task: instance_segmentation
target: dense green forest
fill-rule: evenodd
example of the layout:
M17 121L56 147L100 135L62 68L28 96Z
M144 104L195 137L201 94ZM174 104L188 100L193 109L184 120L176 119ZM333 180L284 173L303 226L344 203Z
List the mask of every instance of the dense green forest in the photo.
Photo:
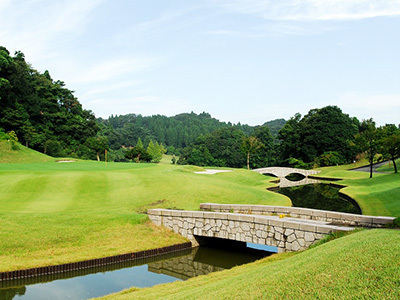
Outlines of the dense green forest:
M67 89L62 81L54 81L48 71L41 73L34 69L26 61L23 52L17 52L12 57L6 48L0 46L0 126L5 132L14 131L19 141L36 150L55 156L60 156L64 155L82 157L91 157L94 153L89 144L88 139L95 137L99 129L92 111L85 110L71 91Z
M251 126L238 124L234 125L220 121L212 117L207 113L196 114L192 112L190 113L184 113L171 117L156 115L146 117L141 115L130 114L117 116L112 115L106 120L99 118L99 123L103 125L101 128L102 134L108 138L111 148L116 150L123 146L127 147L136 145L138 138L141 138L145 146L152 140L155 140L165 145L178 149L186 147L196 140L200 135L210 133L223 127L234 127L241 130L246 134L250 134L253 129Z
M228 123L219 121L207 113L184 113L171 117L161 115L143 116L139 114L111 115L108 119L96 118L93 112L84 109L72 91L66 88L64 82L52 79L48 71L40 73L25 61L24 53L18 51L12 56L6 48L0 46L0 139L12 140L14 146L17 140L29 147L55 157L67 156L88 159L104 160L107 149L109 161L159 162L164 153L175 155L172 162L182 164L193 164L201 166L240 167L254 168L278 165L307 168L347 163L352 161L361 153L365 155L371 164L378 159L390 159L394 162L400 155L400 126L389 124L378 128L372 119L361 121L346 114L338 106L328 106L311 110L305 115L295 114L290 120L278 119L256 126Z

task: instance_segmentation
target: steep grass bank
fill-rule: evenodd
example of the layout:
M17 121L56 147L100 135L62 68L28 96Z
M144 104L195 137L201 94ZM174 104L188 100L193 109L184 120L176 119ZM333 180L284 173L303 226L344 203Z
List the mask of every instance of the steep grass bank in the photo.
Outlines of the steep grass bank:
M22 145L17 143L18 150L13 150L10 142L6 141L0 141L0 163L25 163L48 162L56 160L51 157L41 153L28 148Z
M275 255L253 263L228 270L194 278L184 282L179 282L142 289L133 289L106 297L100 298L121 300L130 299L294 299L400 299L400 230L365 230L335 240L297 254L291 253Z
M356 200L365 215L392 216L400 216L400 173L396 174L389 172L386 174L373 174L373 178L369 178L369 173L365 172L349 170L355 166L353 164L341 166L321 168L321 173L315 177L325 177L338 178L343 179L337 182L338 183L347 186L340 191Z

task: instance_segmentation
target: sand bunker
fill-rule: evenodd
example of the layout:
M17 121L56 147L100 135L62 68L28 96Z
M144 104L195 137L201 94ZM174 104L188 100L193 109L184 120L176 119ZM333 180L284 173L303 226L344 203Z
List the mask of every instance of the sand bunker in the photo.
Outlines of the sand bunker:
M210 169L206 169L206 171L196 172L194 173L199 174L205 174L212 175L218 173L229 172L233 172L230 170L220 170Z

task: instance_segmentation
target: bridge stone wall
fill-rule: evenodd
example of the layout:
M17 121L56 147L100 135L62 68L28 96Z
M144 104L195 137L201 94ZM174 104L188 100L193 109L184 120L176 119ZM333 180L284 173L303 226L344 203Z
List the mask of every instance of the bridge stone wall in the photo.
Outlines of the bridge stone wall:
M298 218L308 220L314 220L349 226L354 226L376 228L382 227L393 222L395 218L393 217L375 216L361 215L329 211L295 207L279 206L257 205L220 204L212 203L200 203L200 209L204 211L241 213L259 215L284 215L291 218Z
M157 225L164 226L189 239L195 247L199 244L195 236L201 236L214 237L258 244L273 246L278 247L278 252L297 251L305 249L318 240L322 239L327 234L338 231L345 231L354 230L352 228L330 225L305 222L301 219L295 220L282 219L276 216L262 216L243 214L215 212L170 210L158 209L152 209L147 212L150 220Z
M253 171L254 171L261 174L271 174L277 177L282 178L283 178L291 174L300 174L306 177L310 175L315 175L321 172L322 171L312 170L308 170L292 168L284 167L267 167L269 168L265 168L253 169Z

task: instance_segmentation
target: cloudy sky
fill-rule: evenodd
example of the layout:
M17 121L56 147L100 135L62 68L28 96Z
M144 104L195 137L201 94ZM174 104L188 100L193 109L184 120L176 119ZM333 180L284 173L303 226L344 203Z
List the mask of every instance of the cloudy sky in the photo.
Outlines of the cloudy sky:
M49 70L54 80L63 80L69 89L73 90L84 108L92 110L99 117L130 113L146 115L161 114L169 116L184 112L207 112L220 120L257 125L276 118L289 118L298 112L304 115L311 109L331 105L338 105L344 112L362 119L373 117L380 125L387 123L400 124L400 0L153 0L0 0L0 44L12 52L19 50L24 53L28 62L41 72Z

